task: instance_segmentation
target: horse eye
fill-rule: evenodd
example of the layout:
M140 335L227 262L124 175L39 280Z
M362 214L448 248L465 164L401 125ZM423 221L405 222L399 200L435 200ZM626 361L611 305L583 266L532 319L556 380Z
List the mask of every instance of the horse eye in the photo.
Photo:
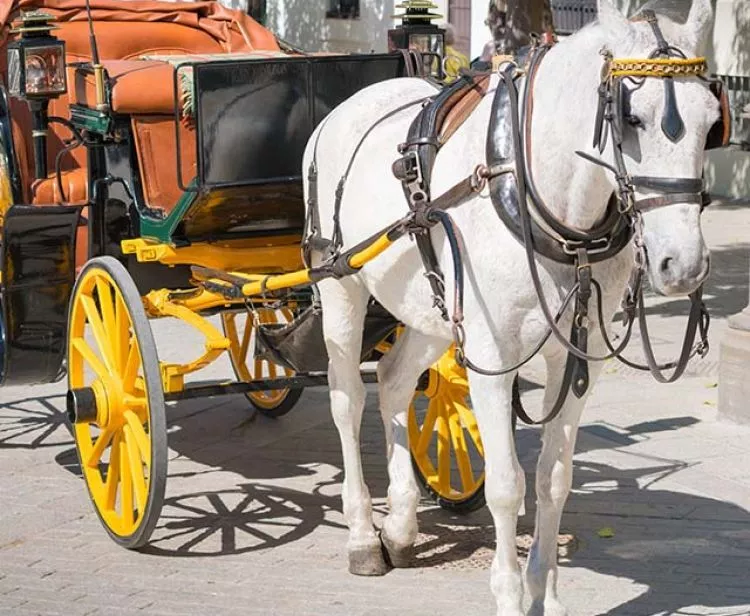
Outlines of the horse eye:
M627 115L625 119L627 123L631 126L638 128L644 128L644 124L642 120L638 117L634 115Z

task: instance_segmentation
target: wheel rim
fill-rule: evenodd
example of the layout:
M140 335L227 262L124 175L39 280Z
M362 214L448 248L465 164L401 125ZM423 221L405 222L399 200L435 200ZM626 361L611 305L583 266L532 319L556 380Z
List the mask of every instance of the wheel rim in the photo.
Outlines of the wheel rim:
M294 376L293 371L285 367L255 356L253 352L255 348L255 330L251 316L246 311L236 313L222 313L222 319L225 333L230 342L230 359L238 379L244 382ZM257 407L268 410L273 410L282 404L290 393L291 389L285 388L279 390L248 392L247 396ZM262 308L257 311L259 322L263 324L290 323L294 317L292 311L288 308L274 309Z
M143 358L131 315L121 291L109 273L99 268L92 268L83 273L78 283L70 317L68 367L70 389L92 387L97 403L97 418L91 423L75 423L74 432L82 471L93 501L102 520L111 532L122 537L133 535L139 528L145 517L151 486L152 450L152 430L149 394L143 371Z
M469 387L465 371L456 363L452 348L429 370L429 382L425 392L417 392L409 410L408 428L411 453L418 470L428 487L438 496L447 501L461 502L471 498L482 488L484 481L483 459L484 451L477 423L469 404ZM426 409L416 408L426 397L427 401Z

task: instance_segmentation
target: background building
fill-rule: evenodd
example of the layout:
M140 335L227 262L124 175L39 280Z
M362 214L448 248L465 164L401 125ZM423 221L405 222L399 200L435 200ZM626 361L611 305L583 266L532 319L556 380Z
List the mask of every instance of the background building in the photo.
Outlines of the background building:
M346 52L384 52L387 46L387 30L394 25L395 6L401 0L222 0L223 4L244 10L258 17L282 38L304 49ZM750 0L716 0L716 21L713 39L707 52L713 72L721 77L729 88L734 115L733 148L709 153L706 168L706 177L710 188L715 194L736 198L746 198L750 193ZM477 57L490 36L485 22L489 0L435 0L439 11L455 26L458 48L472 58ZM550 0L557 29L561 34L571 33L596 18L597 0ZM646 0L615 0L623 12L633 15Z

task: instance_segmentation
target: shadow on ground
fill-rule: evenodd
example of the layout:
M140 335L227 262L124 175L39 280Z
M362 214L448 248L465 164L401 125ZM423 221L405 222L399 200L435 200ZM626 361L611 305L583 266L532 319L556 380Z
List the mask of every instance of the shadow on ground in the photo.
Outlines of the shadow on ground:
M324 404L325 391L307 392L293 413L278 421L250 415L242 401L206 401L199 411L172 414L170 443L176 459L201 464L195 471L175 463L169 479L187 490L168 499L148 553L171 557L204 557L248 553L299 541L324 526L338 536L342 555L347 534L340 521L341 456L336 432L329 420L317 420L301 430L287 434L282 422L304 421L303 414ZM637 468L576 461L573 490L563 520L563 530L577 538L562 545L562 567L586 568L601 574L628 579L648 589L639 596L607 612L608 616L685 612L690 605L721 609L730 616L750 603L750 588L742 580L743 563L750 563L750 513L736 505L713 499L659 488L659 480L686 468L686 462L634 455ZM420 511L420 534L413 566L448 569L489 569L493 551L494 529L487 509L463 517L433 507ZM58 397L20 400L0 406L0 448L62 446L56 462L73 473L81 474ZM688 416L612 428L601 424L582 426L578 453L614 448L627 452L627 447L659 432L687 427L699 420ZM382 430L375 406L370 399L363 432L363 459L372 496L381 503L387 488ZM533 462L540 447L538 430L520 429L518 442L530 489L533 485ZM526 514L519 522L519 557L528 549L535 506L532 489L527 493ZM190 491L190 480L203 474L218 478L216 490ZM614 538L602 539L595 531L604 526L614 528ZM280 437L272 443L263 440L270 432ZM80 498L88 498L82 484ZM297 479L303 485L288 488ZM245 480L231 483L236 475Z
M65 413L60 410L64 405L64 395L52 395L54 396L31 397L6 403L0 405L0 449L37 449L74 443L67 429L68 425Z

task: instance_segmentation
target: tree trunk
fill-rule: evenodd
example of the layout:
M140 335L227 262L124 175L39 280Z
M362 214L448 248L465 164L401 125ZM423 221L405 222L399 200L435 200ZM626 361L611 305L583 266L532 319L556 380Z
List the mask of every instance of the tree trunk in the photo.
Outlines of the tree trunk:
M540 34L553 31L553 25L552 14L549 0L492 0L489 10L488 24L492 32L498 53L510 53L529 43L531 33Z

